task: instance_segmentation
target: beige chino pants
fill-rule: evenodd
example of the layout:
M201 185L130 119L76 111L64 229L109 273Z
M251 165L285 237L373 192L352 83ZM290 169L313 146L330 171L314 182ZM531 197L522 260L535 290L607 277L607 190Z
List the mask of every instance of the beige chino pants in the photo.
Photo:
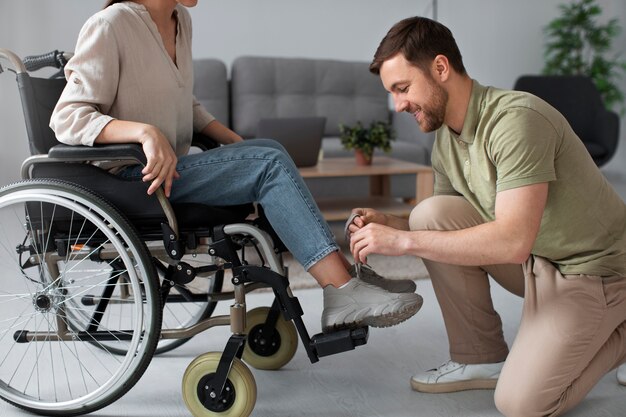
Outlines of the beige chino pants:
M457 362L469 364L497 362L506 359L495 393L496 406L506 417L558 416L577 405L606 373L626 361L626 279L621 277L601 277L582 275L563 275L546 259L531 256L524 265L460 266L435 262L424 259L436 296L441 308L449 340L451 359ZM412 212L409 221L411 230L457 230L475 226L484 222L476 210L462 197L436 196L422 201ZM501 319L493 307L488 274L508 291L525 298L519 330L510 352L503 337Z

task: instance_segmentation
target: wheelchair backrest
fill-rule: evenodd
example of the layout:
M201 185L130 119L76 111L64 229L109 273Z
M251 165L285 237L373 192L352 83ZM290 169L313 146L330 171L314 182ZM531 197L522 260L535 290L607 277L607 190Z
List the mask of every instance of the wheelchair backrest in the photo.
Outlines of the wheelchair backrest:
M59 144L53 131L49 126L50 119L55 106L66 84L65 78L40 78L32 77L27 73L18 73L17 80L25 120L31 155L47 154L50 148Z

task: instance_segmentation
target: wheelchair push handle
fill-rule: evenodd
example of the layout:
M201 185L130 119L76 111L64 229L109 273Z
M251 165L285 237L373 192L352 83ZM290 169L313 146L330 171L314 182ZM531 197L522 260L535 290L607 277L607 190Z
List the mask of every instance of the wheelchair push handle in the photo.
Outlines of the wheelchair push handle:
M7 49L0 48L0 73L2 73L5 69L12 70L18 74L23 73L27 71L21 59L13 52ZM11 64L11 67L2 67L2 61L3 59L7 61Z
M47 67L53 67L59 69L63 68L67 63L71 55L62 51L55 50L45 54L28 56L24 58L23 63L27 71L32 72Z
M15 53L7 49L0 48L0 73L2 73L4 69L10 70L18 74L36 71L46 67L51 67L59 69L62 69L72 56L72 53L60 51L56 50L45 54L28 56L23 60ZM2 61L3 59L9 62L10 66L2 66Z

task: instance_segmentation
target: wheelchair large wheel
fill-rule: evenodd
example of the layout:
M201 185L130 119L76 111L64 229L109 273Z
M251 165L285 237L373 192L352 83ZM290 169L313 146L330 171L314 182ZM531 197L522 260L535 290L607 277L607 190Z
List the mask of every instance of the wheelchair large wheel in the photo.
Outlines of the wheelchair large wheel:
M223 271L217 271L217 273L210 277L197 278L193 281L185 285L176 285L172 288L162 311L162 323L161 328L170 330L190 327L211 316L217 305L217 301L209 301L209 294L221 291L223 280ZM192 338L165 339L159 339L154 355L166 353L182 345ZM117 355L126 355L128 351L128 345L115 341L101 341L97 346ZM91 319L87 313L75 316L76 321L82 323L78 326L83 326ZM83 298L80 302L87 305L93 305L98 302L97 298L90 295ZM132 320L133 310L120 308L119 315L126 314L128 320ZM162 264L157 260L153 260L157 266L156 270L162 281ZM185 259L186 262L191 262Z
M167 300L163 307L162 329L173 329L190 327L203 320L210 317L216 308L217 302L210 300L209 294L221 291L223 282L224 272L222 269L209 277L198 277L188 284L182 285L174 285ZM161 339L158 344L155 353L156 355L171 351L187 342L192 338L183 338L179 339ZM201 264L201 260L183 258L184 261L190 264L197 262ZM206 265L210 260L205 260Z
M0 396L12 404L36 413L68 416L92 412L117 400L137 382L150 362L158 340L161 321L161 311L157 288L158 279L148 252L130 224L112 207L102 199L77 186L52 180L34 180L17 183L0 189L0 363ZM100 347L103 343L123 345L128 353L124 356L115 356ZM77 301L86 296L96 296L99 302L88 305Z
M230 369L224 390L224 395L210 400L206 391L212 389L212 379L216 372L222 353L218 352L209 352L198 357L189 365L184 374L182 388L185 404L194 417L248 417L251 413L256 402L257 387L253 375L243 362L235 357Z

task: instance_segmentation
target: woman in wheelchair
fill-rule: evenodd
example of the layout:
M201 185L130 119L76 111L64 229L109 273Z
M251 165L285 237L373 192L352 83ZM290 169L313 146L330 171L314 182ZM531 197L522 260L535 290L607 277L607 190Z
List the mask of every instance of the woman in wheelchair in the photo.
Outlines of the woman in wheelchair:
M186 7L194 7L198 0L136 0L132 1L113 1L87 21L80 33L74 56L65 67L67 85L53 113L50 124L60 142L73 145L111 144L132 142L141 144L147 159L146 166L124 166L117 162L106 163L106 168L122 177L149 182L148 194L161 187L173 203L199 203L211 206L224 206L258 202L277 234L294 256L324 289L323 331L365 325L380 327L395 325L414 315L423 303L412 281L388 281L370 269L353 267L341 253L329 229L292 160L278 143L263 139L246 141L215 119L194 99L191 48L191 19ZM203 152L188 155L194 130L224 145Z

